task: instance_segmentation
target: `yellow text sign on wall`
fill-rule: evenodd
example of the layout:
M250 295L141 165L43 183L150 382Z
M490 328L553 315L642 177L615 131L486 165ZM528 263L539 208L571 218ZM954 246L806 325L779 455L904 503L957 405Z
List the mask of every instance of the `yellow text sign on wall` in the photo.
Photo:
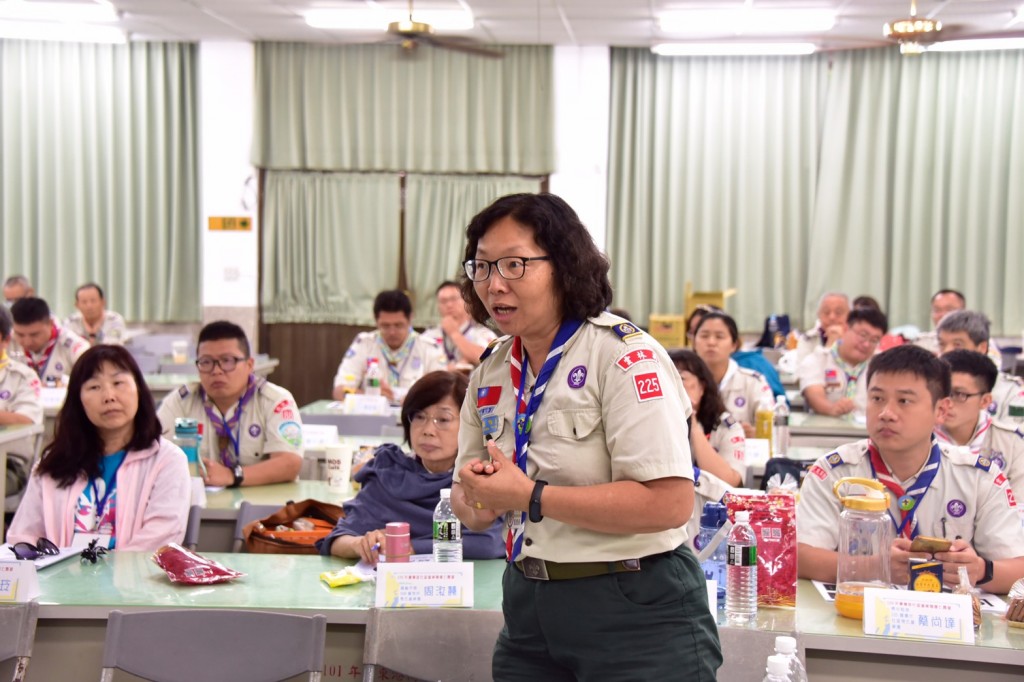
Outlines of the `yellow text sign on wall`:
M251 231L252 227L252 221L250 217L215 217L211 216L208 220L208 229L211 231Z

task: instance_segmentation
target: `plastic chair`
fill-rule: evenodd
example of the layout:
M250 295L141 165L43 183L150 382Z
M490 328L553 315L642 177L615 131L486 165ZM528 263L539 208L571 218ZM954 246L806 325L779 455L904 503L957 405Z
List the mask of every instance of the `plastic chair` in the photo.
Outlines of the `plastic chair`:
M0 606L0 661L17 658L13 676L13 682L21 682L25 677L31 656L38 616L38 603L34 601L20 604Z
M154 682L220 682L224 680L245 680L249 682L277 682L308 672L310 682L320 682L325 652L326 617L322 615L306 616L247 610L184 609L128 613L110 611L103 654L102 682L111 682L115 668Z
M185 535L183 541L183 546L190 550L195 550L198 544L201 520L202 507L198 505L191 505L189 512L187 522Z
M491 664L494 644L504 624L503 612L499 611L456 609L383 609L373 608L370 612L366 630L363 658L363 682L372 682L378 666L420 679L467 682L478 682L492 679Z
M237 553L242 552L244 545L243 529L250 522L266 517L282 508L285 505L258 505L243 501L240 505L236 522L233 541L232 552Z

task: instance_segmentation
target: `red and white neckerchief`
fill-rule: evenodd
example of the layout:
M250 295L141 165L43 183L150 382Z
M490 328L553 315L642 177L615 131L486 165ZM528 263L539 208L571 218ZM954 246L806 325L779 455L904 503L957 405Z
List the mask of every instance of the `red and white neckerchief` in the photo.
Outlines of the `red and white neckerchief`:
M869 459L873 477L884 485L896 498L901 514L901 521L897 523L890 510L889 512L897 537L901 535L911 540L918 534L915 516L922 500L938 472L941 460L941 451L937 442L933 438L928 460L915 477L908 489L904 489L880 454L876 446L870 440L868 445Z
M963 447L969 447L973 455L980 456L982 447L992 424L992 417L985 411L979 411L979 418L977 422L973 433L971 437ZM946 430L943 426L939 426L935 431L936 438L941 441L956 446L960 446Z
M26 349L25 358L26 362L37 374L41 380L44 380L44 374L47 368L58 340L59 331L56 325L52 325L50 339L47 345L41 353L34 353Z

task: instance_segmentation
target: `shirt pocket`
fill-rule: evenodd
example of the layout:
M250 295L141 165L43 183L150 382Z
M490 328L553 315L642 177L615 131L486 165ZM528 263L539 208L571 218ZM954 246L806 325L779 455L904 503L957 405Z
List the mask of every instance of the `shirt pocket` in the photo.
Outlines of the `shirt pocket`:
M555 437L577 441L582 441L603 432L601 411L597 409L568 409L555 411L548 415L548 431Z

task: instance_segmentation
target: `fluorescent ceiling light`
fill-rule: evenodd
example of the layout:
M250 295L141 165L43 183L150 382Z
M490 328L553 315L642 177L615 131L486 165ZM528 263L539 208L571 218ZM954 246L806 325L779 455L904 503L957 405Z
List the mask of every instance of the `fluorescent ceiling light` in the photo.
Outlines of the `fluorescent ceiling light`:
M10 21L0 20L0 38L20 40L32 40L91 43L105 43L118 44L127 42L127 35L118 27L91 24L23 21Z
M995 39L954 40L938 42L928 47L927 51L933 52L976 51L997 50L1024 49L1024 38L993 38Z
M734 56L757 55L807 55L816 52L816 46L812 43L742 43L738 42L722 43L695 43L663 43L652 46L652 52L664 56Z
M356 31L386 31L390 22L405 21L409 19L408 12L400 10L368 9L341 9L337 10L325 9L307 11L304 16L308 25L317 28ZM425 23L440 31L456 31L471 30L474 25L473 15L469 12L458 10L414 10L412 15L414 21Z
M835 15L832 11L822 10L760 10L734 9L730 10L671 11L660 13L658 20L660 28L665 33L694 35L692 34L775 34L798 33L819 33L831 30L835 24Z
M22 0L3 0L0 4L0 18L19 20L73 23L102 23L115 22L119 20L119 14L115 8L107 2L81 3L55 2L26 2Z

